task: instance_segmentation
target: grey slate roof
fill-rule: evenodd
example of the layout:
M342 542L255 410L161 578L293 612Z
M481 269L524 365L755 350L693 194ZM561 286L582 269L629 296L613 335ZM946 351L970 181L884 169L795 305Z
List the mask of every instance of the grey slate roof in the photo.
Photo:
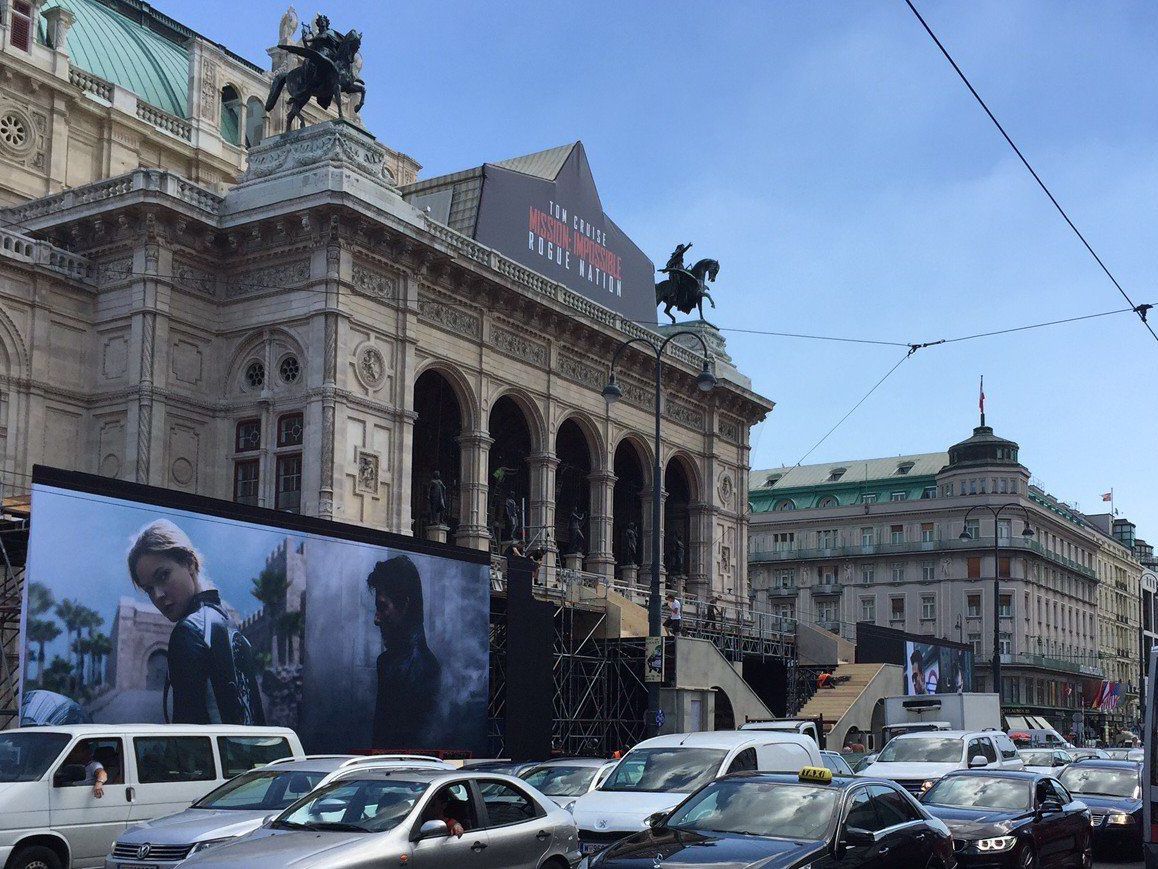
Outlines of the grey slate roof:
M822 485L828 483L834 469L845 468L845 472L837 483L843 484L910 477L936 475L948 462L948 452L905 455L871 459L857 459L791 467L775 468L751 471L749 479L752 490L779 490ZM913 462L912 468L904 475L897 475L898 466ZM780 477L771 487L766 485L768 477Z
M554 180L578 143L574 142L535 153L498 162L494 165L547 180Z

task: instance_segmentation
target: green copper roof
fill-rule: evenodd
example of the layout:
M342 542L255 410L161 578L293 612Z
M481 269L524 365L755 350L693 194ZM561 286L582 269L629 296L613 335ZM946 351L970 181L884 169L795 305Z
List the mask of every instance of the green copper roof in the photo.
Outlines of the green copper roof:
M135 94L144 101L181 118L188 118L189 62L187 49L169 40L95 0L46 0L42 12L59 5L74 13L76 20L69 32L67 48L73 65L116 84Z

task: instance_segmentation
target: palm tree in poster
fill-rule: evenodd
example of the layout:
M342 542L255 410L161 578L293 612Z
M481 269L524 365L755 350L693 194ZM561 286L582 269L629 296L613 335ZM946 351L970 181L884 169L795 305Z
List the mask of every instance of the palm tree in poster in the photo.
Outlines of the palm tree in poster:
M278 662L277 648L278 620L285 610L285 601L288 582L283 560L269 559L258 576L252 580L251 595L263 605L266 622L270 627L271 640L270 647L272 666L276 667Z
M76 644L73 639L73 634L80 638L80 617L83 606L67 598L56 604L55 611L57 616L64 625L65 629L67 647L73 654L77 652ZM69 681L69 691L75 690L77 685L77 678L75 674ZM56 664L55 659L50 667Z
M92 666L93 672L92 684L97 687L102 686L105 682L107 675L105 665L107 657L111 654L112 648L111 640L108 635L100 632L93 635L90 641L90 652L93 662Z
M46 646L60 636L61 630L54 620L38 618L30 614L27 629L27 641L29 645L36 644L37 648L36 656L37 664L37 683L41 682L44 674Z

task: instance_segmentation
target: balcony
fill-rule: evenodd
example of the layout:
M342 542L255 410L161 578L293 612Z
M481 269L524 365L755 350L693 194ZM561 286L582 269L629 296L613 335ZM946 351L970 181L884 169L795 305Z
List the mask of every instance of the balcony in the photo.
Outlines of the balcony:
M817 621L817 626L823 629L839 635L840 633L841 625L839 621L835 620L822 619Z
M932 541L911 541L900 543L879 543L867 545L844 545L825 549L813 548L801 548L773 551L755 551L749 555L749 563L772 563L831 560L861 557L874 557L903 554L937 553L955 551L975 551L983 553L992 552L993 542L992 538L981 538L977 540L964 540L954 538ZM1010 538L1001 540L1000 548L1003 553L1013 551L1030 552L1089 579L1097 579L1095 571L1069 559L1046 550L1038 541L1014 535Z
M795 586L778 586L767 589L768 598L791 599L796 599L799 589Z
M840 595L843 591L844 586L838 583L830 583L810 587L809 589L813 597L830 596L835 596Z
M1099 678L1103 677L1103 672L1099 666L1080 663L1074 660L1062 659L1041 655L1023 653L999 655L1002 665L1021 666L1027 666L1078 674ZM981 662L977 662L974 666L981 666Z

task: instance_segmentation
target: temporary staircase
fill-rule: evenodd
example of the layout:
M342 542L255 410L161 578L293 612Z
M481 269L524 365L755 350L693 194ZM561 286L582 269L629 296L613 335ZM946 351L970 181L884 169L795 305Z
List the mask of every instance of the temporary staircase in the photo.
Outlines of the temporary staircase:
M897 666L874 663L870 664L840 664L831 673L838 683L835 688L818 689L800 711L798 717L805 718L822 717L829 747L839 750L850 727L855 726L863 730L870 729L872 711L878 699L896 694L901 684ZM849 677L842 681L840 677Z

